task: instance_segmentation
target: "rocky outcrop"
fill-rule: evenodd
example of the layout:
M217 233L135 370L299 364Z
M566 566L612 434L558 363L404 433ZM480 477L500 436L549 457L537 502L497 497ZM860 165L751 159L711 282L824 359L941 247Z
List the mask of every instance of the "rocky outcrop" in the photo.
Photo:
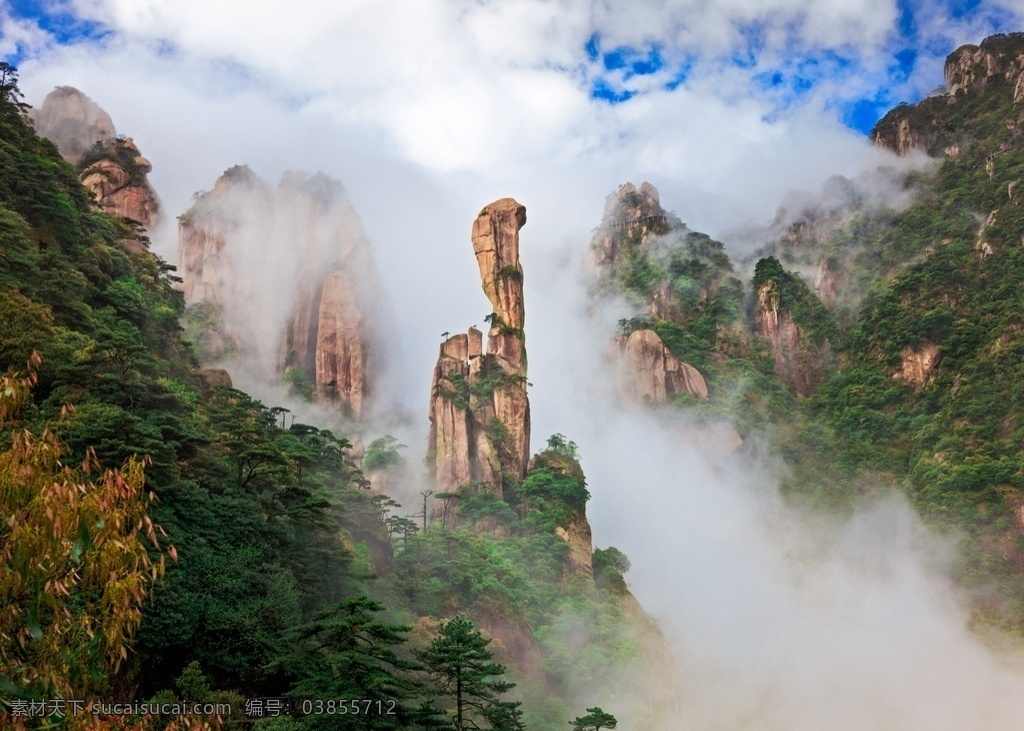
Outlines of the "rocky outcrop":
M569 551L563 566L563 578L567 579L571 576L580 576L591 581L594 577L593 568L593 554L592 531L585 514L581 514L573 517L566 526L557 526L555 532L557 537L568 545Z
M428 453L432 458L436 484L441 492L452 492L465 485L480 481L477 476L481 474L489 475L491 470L479 470L475 452L477 441L472 438L472 415L469 410L468 386L471 367L478 371L477 363L470 364L468 342L471 334L458 334L442 343L432 380L429 414L430 422ZM479 351L474 360L480 359ZM483 337L477 330L476 336Z
M827 365L831 359L829 336L834 324L831 316L806 284L797 276L784 270L776 259L769 257L758 262L753 281L755 293L755 333L768 341L774 360L776 374L784 381L792 385L800 396L811 396L824 379ZM802 312L803 320L797 321L794 313L798 307Z
M902 104L885 115L872 132L872 137L876 145L890 149L903 156L915 149L939 153L934 148L943 132L940 122L943 107L957 104L959 95L969 92L996 91L1012 96L1013 103L1024 101L1024 33L994 35L986 39L979 45L963 45L947 57L944 68L945 87L944 93L926 98L916 105ZM951 145L944 148L947 154L955 155L959 153L959 145Z
M73 165L77 165L84 155L97 145L105 146L113 143L117 135L113 122L109 115L91 99L79 90L69 86L59 86L48 94L41 105L29 112L37 134L53 141L63 157Z
M286 173L275 190L245 166L235 166L224 173L211 191L200 196L193 207L179 218L179 269L189 316L214 312L202 337L211 356L236 359L268 385L287 381L296 395L335 404L343 413L362 419L384 368L383 349L374 345L381 339L380 285L360 223L340 184L322 175Z
M526 208L513 199L505 198L484 207L474 222L472 230L472 245L479 267L483 289L493 308L488 336L486 357L482 362L480 375L499 380L492 393L493 416L504 429L500 445L495 446L502 469L520 479L524 474L529 456L530 414L526 386L527 362L525 346L525 310L523 300L523 273L519 258L519 231L526 222ZM500 373L494 370L493 364L500 368Z
M938 346L932 343L926 343L917 348L904 347L901 351L901 366L895 377L916 392L924 387L938 363L939 357L939 351Z
M984 260L994 252L992 243L987 235L989 229L996 224L998 209L990 212L985 221L981 224L977 233L973 249L978 255L979 259Z
M940 134L941 130L934 116L927 113L927 108L935 105L931 100L926 100L917 106L901 105L887 113L872 132L872 138L876 146L890 149L902 157L914 150L928 151L934 146Z
M364 380L364 368L366 360L362 330L362 315L356 299L354 286L342 269L336 269L329 274L323 285L319 304L314 355L315 361L315 384L324 388L332 397L336 394L352 414L358 418L363 412L363 401L366 391Z
M199 379L201 387L204 392L210 392L215 391L220 388L232 388L233 384L230 375L227 370L222 368L210 367L201 367L195 371L196 375Z
M475 328L449 338L442 344L432 381L429 417L431 422L428 451L433 460L436 483L442 492L452 492L470 484L501 495L504 473L518 480L524 475L529 454L530 412L526 386L527 363L524 331L523 274L519 259L519 231L526 221L525 207L509 197L486 206L472 224L472 246L478 262L483 289L493 307L485 352L480 331Z
M97 208L113 216L132 219L148 230L154 228L160 209L160 201L145 177L153 168L131 139L118 136L110 116L86 95L72 87L58 87L47 96L38 110L32 110L32 117L36 132L54 142L64 158L78 169L81 181L94 194Z
M138 222L148 231L156 222L160 209L159 199L146 180L146 175L153 168L148 160L142 157L132 139L118 138L102 154L107 155L84 167L80 174L81 182L94 193L97 206L109 215L128 218Z
M669 402L678 394L688 394L699 399L706 399L708 395L707 385L702 375L692 366L678 359L667 347L655 331L648 329L640 329L627 334L619 334L613 341L613 352L621 358L618 382L620 394L634 402L655 404Z
M997 80L1006 82L1014 91L1014 102L1020 101L1024 91L1017 91L1024 89L1024 33L991 35L979 45L963 45L947 57L944 68L946 92L952 96L964 91L985 89Z
M656 188L648 182L643 182L638 191L634 184L627 182L606 200L601 226L595 235L591 247L591 253L594 263L600 266L610 267L615 265L623 254L624 238L636 238L645 239L649 233L663 232L667 222L667 215L660 203L660 196Z

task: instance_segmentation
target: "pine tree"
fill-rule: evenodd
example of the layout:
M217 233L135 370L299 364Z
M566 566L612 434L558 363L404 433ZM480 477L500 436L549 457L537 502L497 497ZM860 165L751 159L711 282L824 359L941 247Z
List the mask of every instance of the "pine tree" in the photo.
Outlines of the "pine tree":
M349 597L331 608L320 612L309 622L289 632L291 649L276 667L297 679L290 692L292 696L306 698L356 699L369 703L361 714L351 710L319 718L312 716L305 719L304 726L310 728L353 729L433 729L441 727L436 710L426 701L415 707L410 703L431 693L429 687L412 677L411 671L420 670L419 664L401 657L399 651L410 628L382 621L373 615L384 610L384 606L366 596Z
M584 716L578 717L571 723L573 731L601 731L601 729L615 729L617 725L617 719L611 714L605 712L599 707L595 707L586 709L588 713Z
M419 659L433 675L442 693L453 699L455 715L452 720L456 731L467 729L489 729L495 731L523 731L519 702L500 701L499 696L516 685L501 679L506 670L503 665L492 662L492 654L487 648L490 641L475 630L471 621L458 616L441 625L437 638L419 655Z

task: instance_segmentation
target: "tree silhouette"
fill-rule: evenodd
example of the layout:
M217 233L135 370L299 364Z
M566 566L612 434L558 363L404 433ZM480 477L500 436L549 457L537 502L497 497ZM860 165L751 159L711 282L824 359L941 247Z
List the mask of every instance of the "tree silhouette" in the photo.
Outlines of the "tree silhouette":
M617 725L617 719L612 715L603 711L600 707L595 707L586 709L588 713L584 716L578 717L571 723L573 731L599 731L602 729L615 729Z

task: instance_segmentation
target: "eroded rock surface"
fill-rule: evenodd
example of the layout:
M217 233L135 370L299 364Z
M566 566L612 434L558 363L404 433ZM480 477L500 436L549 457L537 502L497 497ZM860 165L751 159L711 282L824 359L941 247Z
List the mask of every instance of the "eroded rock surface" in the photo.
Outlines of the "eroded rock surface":
M774 360L776 373L784 381L790 383L801 396L811 396L824 379L826 362L830 359L830 346L828 340L813 342L803 326L797 322L790 307L784 304L779 281L769 281L759 285L755 293L755 332L769 341ZM797 278L789 275L794 283Z
M939 351L938 346L932 343L926 343L917 348L904 347L901 351L901 357L902 361L900 369L896 374L896 378L906 385L916 391L924 387L938 363L939 357Z
M613 350L621 356L618 385L620 393L633 402L658 404L671 401L676 394L687 394L705 400L709 394L704 377L694 367L680 360L670 351L655 331L641 328L626 335L619 334L613 342Z
M81 182L95 194L97 205L105 212L116 217L126 217L138 222L148 231L154 226L160 211L160 201L146 179L146 175L152 168L148 160L141 156L132 139L118 138L102 154L107 155L86 166L80 174Z
M74 87L60 86L48 94L41 105L29 112L37 134L53 141L64 158L73 165L77 164L88 151L98 144L105 145L112 143L117 135L112 119L102 108L86 95Z

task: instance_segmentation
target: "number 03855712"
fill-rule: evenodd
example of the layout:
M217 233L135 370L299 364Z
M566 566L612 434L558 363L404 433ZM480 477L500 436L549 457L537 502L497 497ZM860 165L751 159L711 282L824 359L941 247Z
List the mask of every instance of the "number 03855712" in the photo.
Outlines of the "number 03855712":
M328 700L316 699L303 699L301 703L301 710L304 715L395 715L396 701L392 700L387 701L377 700L359 700L355 699L345 700L332 699Z

